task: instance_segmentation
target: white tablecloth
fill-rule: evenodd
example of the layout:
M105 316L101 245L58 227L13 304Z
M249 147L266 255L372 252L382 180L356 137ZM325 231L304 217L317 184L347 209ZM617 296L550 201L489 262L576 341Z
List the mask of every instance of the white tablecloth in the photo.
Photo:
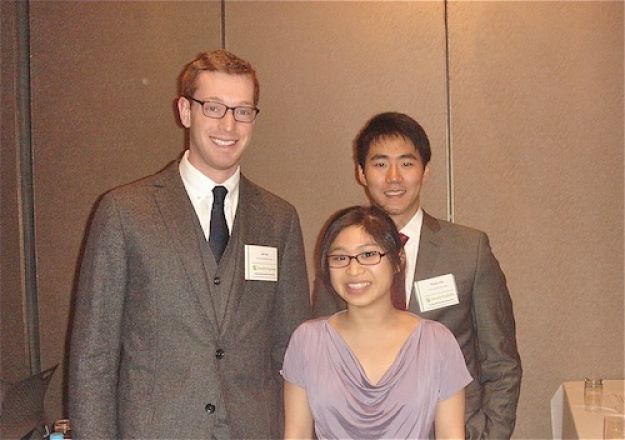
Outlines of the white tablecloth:
M551 401L552 431L553 439L603 439L604 416L623 414L623 397L625 393L625 380L603 380L602 405L592 411L585 405L584 396L584 381L565 382L558 388Z

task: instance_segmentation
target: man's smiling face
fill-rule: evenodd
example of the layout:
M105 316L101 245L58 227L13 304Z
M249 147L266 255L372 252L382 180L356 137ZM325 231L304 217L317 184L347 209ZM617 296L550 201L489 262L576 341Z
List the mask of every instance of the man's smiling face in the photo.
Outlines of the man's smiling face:
M359 180L367 189L372 202L389 214L399 229L406 225L420 207L420 191L423 183L427 182L430 172L429 165L424 166L419 153L411 141L401 136L386 136L375 141L370 147L366 157L364 167L359 166Z
M235 120L232 111L228 110L222 119L209 118L204 115L200 104L181 97L178 101L178 107L182 124L189 129L189 162L204 174L217 183L221 183L233 174L239 165L243 152L251 140L254 122L240 122ZM220 72L203 71L197 76L196 88L193 98L203 101L213 101L225 104L230 107L241 106L254 106L254 85L252 77L248 75L232 75Z

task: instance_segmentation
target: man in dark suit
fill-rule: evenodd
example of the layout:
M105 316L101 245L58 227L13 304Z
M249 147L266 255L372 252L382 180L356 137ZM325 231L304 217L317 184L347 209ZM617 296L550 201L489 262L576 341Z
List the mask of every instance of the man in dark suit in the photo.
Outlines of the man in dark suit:
M405 245L406 259L406 297L409 310L423 317L443 323L454 333L462 350L469 370L474 380L466 389L466 437L473 439L489 438L498 439L510 438L514 428L522 371L515 338L515 324L510 297L504 275L490 248L488 237L482 232L434 218L423 211L420 205L420 191L430 174L429 163L431 152L428 138L421 126L407 115L396 113L384 113L371 118L355 139L355 155L360 183L365 186L370 199L390 215L398 228L408 238ZM318 283L313 296L316 315L328 314L343 307L338 296L326 291Z
M187 65L180 78L180 96L177 103L181 122L188 130L189 148L180 159L154 175L110 191L99 202L90 227L80 272L70 354L69 408L75 438L195 438L218 439L277 438L281 436L281 380L279 372L291 332L310 315L307 275L299 219L294 207L248 180L240 172L239 161L249 143L258 109L259 88L252 65L225 50L203 53Z

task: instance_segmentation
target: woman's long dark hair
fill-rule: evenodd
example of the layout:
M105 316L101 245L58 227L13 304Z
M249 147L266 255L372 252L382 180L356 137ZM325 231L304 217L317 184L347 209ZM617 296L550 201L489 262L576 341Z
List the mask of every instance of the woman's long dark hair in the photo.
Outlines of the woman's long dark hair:
M390 261L395 272L393 278L391 286L391 300L394 307L400 310L406 310L404 265L400 255L403 249L403 245L396 227L391 218L383 211L376 207L353 206L341 210L332 215L326 223L320 241L317 254L317 269L321 279L329 291L337 294L330 281L330 272L327 261L329 250L332 244L341 231L350 226L360 226L368 233L383 250Z

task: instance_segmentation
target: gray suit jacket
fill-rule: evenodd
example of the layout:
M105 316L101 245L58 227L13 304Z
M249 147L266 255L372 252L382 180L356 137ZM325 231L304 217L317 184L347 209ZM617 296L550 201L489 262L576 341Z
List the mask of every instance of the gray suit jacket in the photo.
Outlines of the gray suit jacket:
M487 438L496 439L510 438L514 428L522 371L515 338L515 323L511 301L504 275L490 248L487 236L482 232L440 220L424 213L424 217L415 272L415 281L452 273L457 284L459 304L421 314L413 289L409 310L425 318L438 321L446 325L454 334L463 352L468 369L474 380L466 389L466 437L473 439ZM339 298L323 289L322 283L317 282L314 295L315 315L328 314L344 307Z
M217 414L225 407L232 438L278 438L281 434L281 380L279 372L290 333L310 315L307 278L301 229L296 211L291 205L241 176L238 208L230 240L219 266L215 263L181 179L176 161L158 174L113 190L103 196L95 212L87 239L80 272L71 340L69 398L69 409L76 438L211 438ZM279 264L278 281L245 281L245 244L277 247Z

